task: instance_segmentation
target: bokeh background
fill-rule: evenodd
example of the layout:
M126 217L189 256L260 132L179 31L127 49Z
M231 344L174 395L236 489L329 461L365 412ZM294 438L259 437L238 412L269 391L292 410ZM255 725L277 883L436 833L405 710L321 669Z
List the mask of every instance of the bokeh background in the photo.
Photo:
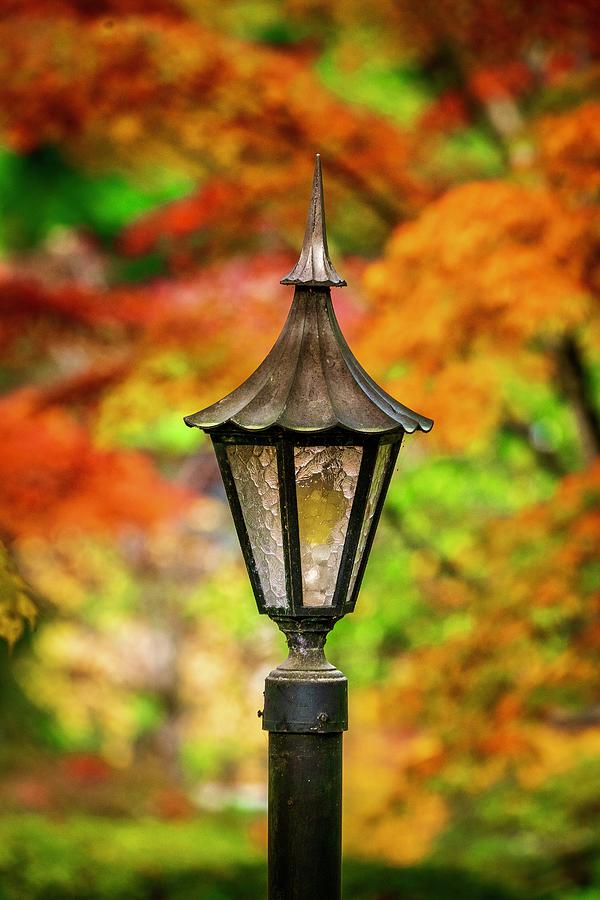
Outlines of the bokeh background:
M265 740L256 717L265 673L284 656L281 635L255 610L210 447L180 420L238 385L268 351L287 313L291 291L279 285L301 244L315 150L323 155L332 259L351 285L333 298L344 330L363 365L398 398L436 420L434 432L406 439L356 613L336 626L328 654L351 679L351 729L346 741L345 810L346 898L598 900L600 893L600 8L594 0L264 0L3 0L0 24L0 896L4 900L213 900L265 897Z

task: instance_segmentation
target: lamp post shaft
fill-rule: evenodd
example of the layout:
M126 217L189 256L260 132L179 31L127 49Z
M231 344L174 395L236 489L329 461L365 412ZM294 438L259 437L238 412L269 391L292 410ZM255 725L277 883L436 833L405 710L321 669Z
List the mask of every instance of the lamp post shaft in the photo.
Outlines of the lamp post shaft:
M279 624L286 633L290 653L288 659L268 675L266 680L263 728L269 732L269 835L268 840L269 900L341 900L342 736L347 727L347 680L325 657L323 649L328 629L315 623L298 624L289 621Z
M269 876L269 900L341 900L341 824L342 802L342 733L310 734L270 733L269 738L269 835L268 854Z

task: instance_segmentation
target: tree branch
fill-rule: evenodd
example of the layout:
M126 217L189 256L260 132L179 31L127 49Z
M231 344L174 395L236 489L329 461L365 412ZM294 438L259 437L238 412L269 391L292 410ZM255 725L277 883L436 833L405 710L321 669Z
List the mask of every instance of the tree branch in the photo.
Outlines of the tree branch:
M600 454L600 412L596 407L582 351L574 334L570 333L565 336L556 349L555 356L559 385L565 397L572 407L577 421L583 455L587 464L592 463Z
M534 439L532 432L527 423L515 417L509 415L502 421L502 428L507 432L519 438L525 442L540 467L556 477L561 478L568 474L568 470L561 460L558 454L552 449L541 444Z
M429 552L437 562L439 574L459 581L477 590L481 588L483 582L465 571L451 558L447 556L424 540L413 534L408 533L397 510L388 503L384 505L382 516L397 532L408 550L415 552Z

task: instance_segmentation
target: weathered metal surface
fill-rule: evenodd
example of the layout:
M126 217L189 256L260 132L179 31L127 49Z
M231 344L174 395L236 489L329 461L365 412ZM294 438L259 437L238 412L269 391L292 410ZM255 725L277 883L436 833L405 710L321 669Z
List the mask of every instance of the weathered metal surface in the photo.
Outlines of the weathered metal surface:
M343 287L347 282L339 276L334 267L329 256L326 229L324 205L324 197L320 154L316 154L312 190L303 244L298 262L291 272L281 280L281 284L292 285L331 286Z
M269 867L269 900L340 900L341 892L342 733L296 734L275 732L269 734L269 834L268 845Z
M272 732L314 734L341 732L348 728L348 689L346 677L327 661L324 652L327 629L326 625L322 631L287 631L287 639L290 652L287 660L270 673L265 682L265 704L262 718L264 730Z
M195 414L185 417L187 426L211 430L230 424L248 432L259 432L268 429L279 428L297 433L313 433L339 428L361 434L411 433L417 430L430 431L433 422L394 399L373 381L354 356L342 334L334 312L329 289L298 287L296 291L290 313L277 342L259 368L239 387L222 400Z
M306 628L296 619L286 619L278 623L286 635L289 651L289 657L268 675L265 684L265 705L262 728L269 731L269 900L340 900L342 780L342 733L347 727L347 679L326 660L324 649L327 634L333 623L321 620L318 627L310 619L305 622Z
M340 732L347 730L348 724L348 694L347 681L344 677L333 679L313 679L309 680L285 679L267 679L265 685L265 704L262 718L263 730L272 732L312 734Z
M355 357L344 339L332 306L330 287L346 284L335 272L328 255L324 213L320 158L317 156L305 238L299 263L282 283L295 285L296 289L290 313L275 344L263 362L243 384L224 398L201 411L185 417L186 425L207 430L237 428L250 433L278 429L305 434L341 429L360 434L411 433L417 430L430 431L433 421L395 400L373 381Z

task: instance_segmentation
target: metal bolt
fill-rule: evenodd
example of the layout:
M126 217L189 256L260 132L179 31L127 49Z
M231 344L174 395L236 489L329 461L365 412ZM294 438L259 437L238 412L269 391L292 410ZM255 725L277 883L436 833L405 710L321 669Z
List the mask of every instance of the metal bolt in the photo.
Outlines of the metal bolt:
M329 720L329 715L324 712L320 712L322 713L318 714L317 718L320 724L324 724L328 722Z

